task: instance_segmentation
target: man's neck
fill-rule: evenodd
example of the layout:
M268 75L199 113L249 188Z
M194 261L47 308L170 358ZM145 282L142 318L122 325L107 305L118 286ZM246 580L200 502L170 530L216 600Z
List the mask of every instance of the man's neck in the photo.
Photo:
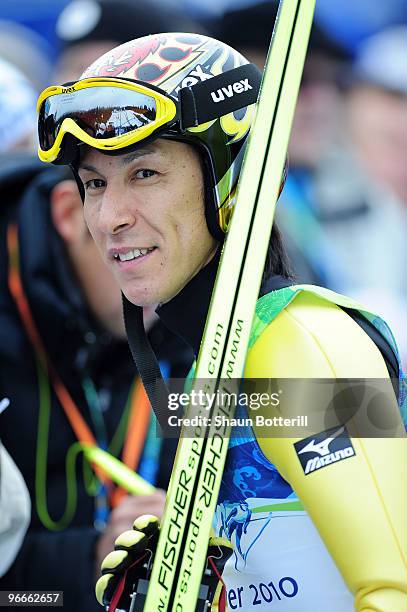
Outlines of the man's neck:
M198 355L205 324L209 309L210 302L221 254L221 247L217 252L210 262L184 287L180 293L167 303L160 306L156 311L163 323L172 331L183 338L192 348L196 357Z

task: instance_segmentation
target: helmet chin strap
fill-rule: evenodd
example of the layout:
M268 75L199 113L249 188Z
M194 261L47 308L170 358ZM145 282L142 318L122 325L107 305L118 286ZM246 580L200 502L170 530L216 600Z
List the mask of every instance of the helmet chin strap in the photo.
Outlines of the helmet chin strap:
M219 213L214 200L214 188L209 167L209 161L204 153L199 149L197 149L201 158L203 169L204 193L204 202L205 218L208 229L210 233L218 242L223 243L225 235L219 224L219 220L218 215Z
M79 176L78 170L74 164L69 164L69 166L72 172L78 188L82 202L83 204L85 200L85 193L84 186Z
M168 400L168 389L161 372L157 359L148 339L145 331L143 319L143 308L132 304L122 293L124 322L129 345L133 358L158 422L163 432L168 426L168 416L167 412Z

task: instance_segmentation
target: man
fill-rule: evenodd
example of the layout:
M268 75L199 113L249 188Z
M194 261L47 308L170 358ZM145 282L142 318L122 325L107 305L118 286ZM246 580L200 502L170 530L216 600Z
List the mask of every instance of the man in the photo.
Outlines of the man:
M160 489L167 487L175 445L165 442L161 447L151 433L150 410L134 385L136 376L124 333L120 292L115 280L101 259L83 220L82 205L75 182L64 169L48 168L34 159L21 156L3 158L0 185L2 197L1 230L0 355L0 398L8 397L11 405L0 417L1 438L26 480L32 502L32 521L17 559L0 583L1 590L63 590L65 610L89 611L98 607L89 589L102 559L112 547L116 536L133 523L134 515L152 511L161 515L164 498L162 490L147 497L125 496L108 481L95 479L89 465L80 466L77 443L83 441L77 427L78 420L98 445L125 461L134 427L131 422L137 412L139 453L128 464ZM150 338L156 349L161 346L161 363L175 376L186 374L192 357L174 336L168 344L169 332L160 324L151 327ZM21 297L15 289L19 277L27 305L21 310ZM18 228L18 244L11 245L12 227ZM5 482L6 472L2 481L2 491L11 489L12 481ZM77 414L68 408L73 403ZM154 324L149 314L149 327Z
M45 90L39 100L40 155L44 161L71 164L82 192L86 222L102 256L117 279L126 298L125 309L128 324L134 308L159 303L158 315L198 352L225 233L232 213L235 189L260 79L242 56L226 45L207 37L182 34L165 34L132 41L99 58L83 75L86 80L70 87ZM278 609L347 611L352 609L405 610L407 602L406 531L403 513L407 507L403 484L407 451L404 429L395 400L385 407L394 418L401 440L347 439L346 460L333 460L328 446L339 432L324 431L307 440L261 438L255 428L229 449L215 520L217 534L231 538L235 554L226 565L223 574L230 609L267 609L274 597L270 589L277 584ZM315 288L292 290L277 229L273 231L266 280L273 291L260 298L244 375L253 378L353 378L389 378L389 372L400 373L386 325L340 297ZM138 521L130 556L122 552L106 557L97 590L100 601L109 606L120 572L145 554L152 520ZM149 122L108 140L94 137L100 115L113 113L120 107L149 111ZM323 443L331 460L307 476L308 460L317 465L312 448ZM247 83L232 102L221 95L233 82ZM117 543L125 549L130 536L128 531ZM90 101L103 98L103 109ZM388 476L390 472L395 487L390 491ZM377 457L386 452L386 465ZM313 412L313 405L306 405L307 414ZM135 339L131 323L127 332ZM129 608L129 599L119 607Z
M360 46L356 55L346 99L346 112L348 133L353 155L352 173L367 185L363 214L356 215L346 223L331 223L331 238L336 244L347 270L351 270L350 253L357 255L363 272L363 283L355 287L354 295L365 302L378 304L396 333L403 364L407 364L407 324L406 315L407 289L404 281L405 269L401 263L407 258L405 235L407 230L407 180L404 161L407 153L407 28L405 25L386 29L364 41ZM386 237L392 235L392 249L386 249Z

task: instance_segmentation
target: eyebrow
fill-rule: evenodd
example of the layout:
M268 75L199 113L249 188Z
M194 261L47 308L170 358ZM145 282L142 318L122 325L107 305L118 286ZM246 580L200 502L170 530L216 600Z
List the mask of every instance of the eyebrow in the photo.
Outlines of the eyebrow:
M121 159L121 165L126 165L139 158L148 155L153 154L157 152L157 148L150 146L146 146L144 147L136 150L130 153Z
M123 157L120 161L121 165L124 166L129 164L135 160L145 156L153 154L158 152L156 147L146 145L145 147L136 150ZM84 163L80 162L78 169L86 170L91 172L100 173L98 169L91 165Z

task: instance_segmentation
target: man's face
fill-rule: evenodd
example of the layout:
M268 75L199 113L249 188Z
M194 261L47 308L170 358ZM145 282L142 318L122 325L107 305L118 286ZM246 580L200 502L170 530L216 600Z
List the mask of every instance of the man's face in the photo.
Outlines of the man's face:
M208 263L216 251L217 243L210 234L205 221L202 171L198 154L192 147L182 143L161 139L134 152L115 157L107 156L95 150L89 150L80 164L79 173L85 189L85 219L103 258L116 277L123 292L130 301L141 306L167 302L180 292L193 276Z
M340 139L342 104L343 104L342 95L336 83L336 76L339 69L336 61L327 57L321 57L320 53L315 52L310 54L305 64L304 72L295 113L289 148L289 156L294 166L314 169Z
M373 87L365 86L358 86L351 91L348 97L348 118L351 138L358 157L373 177L377 178L390 188L403 202L407 205L407 174L406 169L407 147L407 97Z

